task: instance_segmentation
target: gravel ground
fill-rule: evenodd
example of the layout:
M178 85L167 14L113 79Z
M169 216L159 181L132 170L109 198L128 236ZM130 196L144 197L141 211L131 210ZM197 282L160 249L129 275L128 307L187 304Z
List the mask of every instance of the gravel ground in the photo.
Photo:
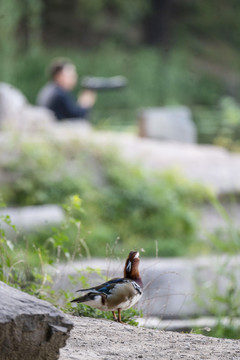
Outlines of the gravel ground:
M122 359L152 359L175 360L182 359L191 360L205 360L209 359L216 360L240 360L240 342L236 340L231 340L212 338L199 335L189 334L182 334L142 328L138 328L109 321L83 317L76 317L68 316L74 323L74 329L72 330L66 346L60 352L60 360L90 360L101 359L105 360Z

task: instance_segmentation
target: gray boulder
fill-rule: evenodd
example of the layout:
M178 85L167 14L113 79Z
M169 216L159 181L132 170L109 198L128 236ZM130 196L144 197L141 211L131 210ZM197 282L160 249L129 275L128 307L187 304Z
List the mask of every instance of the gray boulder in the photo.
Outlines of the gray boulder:
M191 118L191 113L188 108L183 106L173 107L151 108L142 110L140 114L140 120L139 124L140 136L162 140L171 140L175 141L191 143L195 143L197 139L197 134L196 127Z
M19 116L19 115L23 110L27 103L27 101L23 94L18 90L9 84L5 83L0 83L0 122L1 126L2 124L5 120L10 122L12 118L15 118Z
M192 181L200 183L209 187L218 195L232 194L236 194L240 193L240 155L237 153L231 153L223 148L211 145L201 145L169 141L161 141L145 138L141 138L129 133L120 133L98 131L92 134L89 140L89 146L93 147L93 145L101 146L101 148L109 148L116 149L123 160L140 166L144 171L151 172L162 172L176 170L186 178Z
M30 105L27 100L25 96L17 89L11 85L6 83L0 83L0 129L14 129L19 131L23 131L48 130L52 125L56 119L54 115L50 110L43 108L35 106Z
M59 358L59 349L64 346L71 330L73 326L72 322L67 319L62 312L58 310L52 305L45 301L36 298L0 282L0 360L54 360Z

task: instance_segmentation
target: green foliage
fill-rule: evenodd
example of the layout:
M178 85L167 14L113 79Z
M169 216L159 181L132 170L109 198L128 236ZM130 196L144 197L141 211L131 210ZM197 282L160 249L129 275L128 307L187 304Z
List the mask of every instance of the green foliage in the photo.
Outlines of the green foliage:
M79 303L76 307L72 307L70 304L66 311L72 315L77 316L84 316L96 318L101 318L111 320L113 320L113 317L112 312L107 312L92 308L91 307L84 304ZM142 317L142 313L134 308L130 308L130 309L123 311L121 315L122 315L122 321L130 325L137 326L138 326L138 322L134 319L137 317Z
M131 0L127 2L118 0L79 0L67 2L63 0L57 1L58 11L56 12L56 0L24 0L20 2L15 0L2 0L0 6L0 34L0 57L1 63L0 80L12 83L22 91L32 103L35 103L37 93L48 79L44 76L46 67L54 56L67 56L75 62L80 77L87 75L100 76L109 76L121 74L128 78L130 84L124 91L99 94L97 103L92 112L92 122L99 126L118 129L136 128L137 109L144 107L184 104L191 107L199 132L199 142L215 142L228 148L239 151L240 147L238 139L240 134L239 126L221 121L225 111L226 98L217 109L218 100L229 94L239 99L239 56L238 51L240 26L237 15L239 4L236 0L221 0L216 10L216 4L208 0L204 2L190 2L186 0L169 5L169 12L166 16L166 24L155 28L161 33L157 38L161 38L165 29L172 37L171 45L166 49L159 46L149 47L147 43L148 25L155 21L154 2L147 2L143 0ZM233 111L236 104L227 104ZM205 107L198 112L197 106ZM235 28L232 32L225 30Z
M98 256L105 256L107 246L113 247L116 241L116 251L123 249L127 251L133 248L144 248L147 256L155 256L157 248L161 256L173 256L187 254L190 244L197 238L197 217L193 209L194 203L201 202L208 194L207 190L201 186L193 184L181 177L178 172L172 171L161 175L155 174L151 177L137 167L124 164L117 156L102 150L84 146L77 140L70 142L55 142L42 139L38 141L17 142L12 146L10 141L5 149L3 143L1 151L5 152L7 161L1 166L7 182L2 181L1 186L4 190L5 198L8 204L15 205L28 205L50 203L63 204L71 195L76 194L82 199L84 211L75 208L72 217L79 222L60 230L61 236L65 232L65 237L57 240L62 242L63 247L73 250L81 220L81 226L82 236L85 240L89 253ZM37 242L39 246L46 235L44 230L44 236L40 236ZM48 237L53 238L52 230Z
M11 262L12 257L11 256L13 252L14 248L14 246L13 242L6 237L6 233L4 229L5 226L13 228L11 229L15 231L16 231L16 229L11 223L9 216L0 216L0 281L8 281L12 276L12 270L14 270L15 266L15 264ZM0 196L0 208L4 207L5 205L2 201L1 197L1 193Z
M78 7L80 14L80 18L81 20L90 23L88 27L88 32L94 31L99 32L104 34L109 26L109 15L115 19L116 23L114 28L112 28L112 34L109 34L109 37L117 38L119 39L121 34L125 33L130 30L133 24L142 19L149 9L149 5L143 0L131 0L127 3L119 0L95 0L90 2L86 0L78 0Z
M219 98L225 94L226 90L222 80L199 71L194 64L194 58L191 53L184 50L175 49L166 56L161 50L152 48L144 48L128 50L107 42L98 49L90 51L64 50L64 54L76 64L78 72L80 78L87 75L92 76L113 76L119 74L127 77L129 84L127 88L119 92L99 93L98 99L92 115L92 121L97 124L102 124L109 116L111 124L135 124L136 112L141 107L184 104L190 106L198 104L209 106L216 105ZM36 97L39 90L48 79L45 75L47 67L52 58L63 55L63 48L34 52L21 54L21 61L17 61L13 69L14 73L11 82L23 92L31 102L35 103ZM5 75L0 69L0 78Z
M95 108L96 112L93 116L98 122L102 119L97 118L99 114L104 114L105 119L108 115L108 111L112 109L115 110L115 117L119 111L123 111L123 115L118 120L123 121L124 111L129 110L135 110L143 106L155 106L173 104L190 104L197 99L198 78L192 79L192 75L189 69L192 60L187 52L175 51L168 55L167 60L161 50L145 48L128 51L121 47L110 44L103 44L100 48L94 51L82 51L70 50L64 51L65 55L69 57L76 64L78 72L80 78L87 75L92 76L112 76L119 74L127 77L129 81L129 86L124 90L117 92L100 93ZM22 61L16 64L14 70L14 77L11 82L21 89L30 101L34 103L38 91L48 79L44 76L48 65L52 58L62 55L63 50L61 48L52 50L44 51L37 54L33 53L21 55ZM209 86L210 81L206 81L206 87ZM128 120L133 122L134 118Z
M41 50L42 40L42 12L44 5L42 0L27 0L26 2L26 6L22 8L22 17L26 19L27 24L28 42L28 49L30 54L33 53L39 54L40 50Z
M67 204L62 206L65 210L66 218L58 227L46 228L24 235L18 234L18 250L20 254L24 254L30 266L34 267L34 263L43 268L43 263L54 265L54 263L73 261L84 256L90 258L90 254L89 249L82 235L81 228L81 224L80 220L84 211L82 208L81 199L76 195L69 198ZM84 276L79 276L79 280L84 284L86 280ZM91 273L92 269L87 268L88 273ZM99 275L98 270L93 271ZM26 248L26 241L28 246Z
M202 2L184 0L170 3L166 6L158 8L155 1L133 0L126 1L116 0L77 0L73 1L57 0L24 0L20 3L25 15L25 22L36 14L33 10L29 15L26 9L31 5L29 11L35 2L35 7L44 6L44 10L41 14L43 38L47 44L72 44L79 46L95 47L103 41L112 41L133 46L141 44L152 43L154 36L149 36L149 27L158 20L161 26L156 26L155 31L157 39L162 38L166 32L170 40L168 45L179 43L185 47L188 40L193 43L199 39L210 39L214 41L221 39L239 47L239 37L240 29L238 19L239 4L237 0L219 0L217 8L215 3L210 0ZM32 27L27 27L26 31L27 37L31 36ZM163 12L162 16L156 14L157 10ZM56 12L56 3L58 7Z
M218 106L215 106L214 110L210 110L205 107L196 107L194 111L195 121L198 127L199 137L200 142L214 143L215 145L222 146L226 148L231 151L238 151L239 153L240 147L239 137L240 135L240 106L234 98L225 96L221 98L218 102Z
M103 189L99 195L102 206L102 211L100 215L104 223L110 223L114 224L116 236L120 237L120 244L128 244L129 248L137 246L145 249L147 255L154 255L157 246L160 256L170 256L183 254L196 235L196 218L193 212L187 210L195 203L202 200L206 194L203 188L190 183L180 176L180 174L174 171L160 175L155 174L151 180L147 180L146 175L140 169L129 166L121 167L119 163L113 161L107 170L107 179L109 186Z
M93 50L83 51L59 48L40 50L40 45L30 51L15 57L14 64L6 60L6 64L11 72L11 76L1 67L0 72L0 79L10 82L22 91L31 103L35 103L37 95L40 89L48 80L46 73L47 66L54 57L65 55L71 59L76 65L80 80L84 76L113 76L119 74L127 77L129 83L126 88L118 92L103 92L98 94L97 102L91 114L91 120L93 124L99 127L118 129L126 129L130 128L136 131L138 112L139 108L146 107L180 105L186 105L190 107L199 132L199 141L212 143L216 137L226 138L226 129L228 140L233 136L236 141L240 134L236 130L237 125L226 123L224 119L227 107L227 117L233 117L229 113L236 110L236 104L227 103L224 97L228 92L228 88L234 86L235 90L234 94L236 98L239 91L239 85L226 83L225 79L219 75L208 70L208 62L216 64L224 49L215 49L219 57L208 60L212 55L205 50L196 55L206 64L206 69L202 69L201 64L196 63L194 52L176 48L166 55L163 51L157 48L141 47L143 48L126 49L110 41ZM223 66L224 71L232 66L232 58L239 58L237 51ZM76 93L81 90L80 85L76 88ZM236 75L239 70L236 65ZM198 45L202 49L203 45ZM224 130L219 133L220 129Z
M240 5L238 0L219 0L217 8L215 3L211 1L198 2L198 1L189 3L189 8L192 9L191 15L187 20L185 26L188 30L190 26L193 32L199 34L202 38L206 37L214 39L214 40L219 39L225 40L226 42L230 42L236 46L240 46L239 40L240 30L239 23L237 20L236 14L240 9ZM233 32L229 32L229 28L231 28Z
M207 239L207 243L205 243L208 252L211 252L217 254L227 254L233 256L240 253L240 232L238 227L233 222L230 216L222 203L216 198L212 197L210 203L218 214L223 219L224 223L224 227L217 229L213 232L204 234ZM228 198L228 201L234 205L236 201L233 196Z
M225 98L221 99L220 105L221 113L221 122L226 125L240 125L240 107L233 98L229 97L223 97Z
M198 302L208 313L218 319L218 324L207 332L208 336L228 338L239 339L240 337L239 332L240 328L236 321L238 321L240 315L239 306L239 301L240 291L237 273L239 272L239 268L236 267L232 268L228 266L232 263L229 258L220 268L217 272L216 277L210 288L208 284L202 284L201 289L198 287ZM204 329L199 329L198 332L205 334L207 333ZM223 290L223 280L226 285ZM219 282L221 277L221 283Z
M20 288L33 294L36 294L46 280L47 280L47 276L44 276L40 271L39 273L39 268L43 270L42 267L43 264L40 249L33 248L36 252L36 260L34 266L30 266L27 260L27 253L25 254L22 252L18 242L17 241L17 231L16 227L12 224L11 220L8 215L0 217L0 281L10 284L18 288ZM14 232L15 237L12 234L11 238L6 234ZM1 203L1 207L5 207L5 203ZM28 250L26 247L26 252Z
M208 283L201 287L202 295L202 304L209 314L213 315L217 318L220 319L227 316L230 320L230 325L234 319L239 318L239 306L238 306L240 291L238 284L237 277L235 271L229 266L230 262L230 259L227 259L225 263L221 266L217 272L216 277L210 288ZM220 282L220 278L225 281L226 286L222 289ZM205 292L207 290L207 298ZM235 267L234 270L238 270Z
M230 113L235 112L237 105L232 106L233 100L229 102L224 96L227 92L224 80L205 71L199 70L195 63L194 56L188 51L175 49L166 56L161 50L154 48L144 48L127 50L117 45L107 43L93 51L64 50L64 54L76 64L80 80L84 76L112 76L119 74L126 76L129 82L128 86L121 91L99 93L96 105L91 113L91 122L97 127L117 130L130 129L136 131L137 125L138 109L144 107L186 105L192 109L194 120L198 128L200 142L213 142L216 137L222 136L226 137L224 132L219 133L220 129L230 129L228 140L234 135L236 140L240 135L236 131L237 124L230 124L225 122L225 115L232 117ZM38 91L47 82L46 69L52 58L63 55L63 48L29 52L21 56L21 61L16 61L11 79L5 78L4 70L0 68L0 78L10 81L24 93L30 102L35 103ZM223 99L218 108L218 103L221 98ZM81 89L77 86L76 93ZM209 56L204 53L202 57ZM226 68L230 65L226 64Z
M49 202L61 203L65 201L66 197L77 192L81 192L81 183L84 187L84 183L79 182L71 171L72 166L76 167L79 177L83 169L85 158L82 153L79 160L78 154L71 160L74 155L74 142L68 152L68 146L65 146L66 158L60 148L61 144L53 144L49 141L42 141L40 140L36 143L34 142L10 143L5 151L12 158L1 165L2 169L13 176L7 184L2 184L6 189L5 198L8 203L12 203L18 205L44 204ZM85 178L87 181L87 175L85 170ZM70 170L67 172L68 166Z
M15 58L17 53L18 47L18 43L15 35L18 27L18 22L20 18L21 11L18 0L10 0L12 1L5 0L1 0L0 5L0 51L1 73L1 80L10 81L13 79L14 73Z
M30 262L28 256L28 248L25 249L25 254L19 251L18 242L14 243L9 240L4 229L6 226L17 232L16 228L11 222L10 216L1 216L0 221L0 280L12 286L14 286L40 298L49 301L58 307L64 302L62 310L73 315L80 316L86 316L98 318L111 319L110 313L103 312L99 310L91 308L83 304L78 304L77 308L72 307L70 301L74 295L64 290L54 290L52 286L54 277L48 273L48 265L52 265L53 261L48 255L47 247L50 241L55 253L54 261L58 263L61 252L65 255L66 259L73 261L76 255L80 255L83 250L87 251L86 245L80 237L80 233L79 222L74 219L71 215L73 211L81 211L81 200L75 195L65 207L68 215L64 223L61 228L54 231L53 238L47 239L41 248L35 243L31 243L32 250L31 251L34 258L34 265ZM75 241L76 248L74 252L70 254L68 249L63 248L63 243L66 239L66 228L73 225L78 228L78 237ZM139 325L135 320L136 317L142 316L141 312L134 309L129 309L122 314L122 321L132 325ZM73 278L69 277L73 283L81 282L83 287L88 285L86 276L80 271L78 278ZM87 274L95 273L106 281L106 277L102 275L101 270L97 269L86 268ZM0 207L6 206L1 202Z
M196 299L200 306L209 314L215 317L218 321L217 326L206 332L208 336L233 338L235 339L239 339L239 324L236 323L240 317L239 302L240 292L238 275L240 270L238 262L238 258L240 253L240 232L232 222L231 218L228 214L224 207L218 200L213 198L212 203L213 207L217 210L219 214L225 222L225 230L220 230L213 234L209 234L208 239L208 245L211 249L212 252L222 255L218 264L219 264L213 279L211 282L207 281L200 286L198 283L196 286L197 291ZM206 334L204 329L200 329L197 331Z
M219 122L220 126L215 137L214 142L217 145L223 146L232 151L240 151L240 143L239 139L240 133L240 107L238 103L234 99L230 97L226 97L221 100L220 104L219 113Z
M202 334L202 335L220 338L236 339L238 339L240 338L239 333L239 328L235 326L227 326L222 324L221 321L220 321L217 326L211 329L198 329L194 330L194 333L198 334Z

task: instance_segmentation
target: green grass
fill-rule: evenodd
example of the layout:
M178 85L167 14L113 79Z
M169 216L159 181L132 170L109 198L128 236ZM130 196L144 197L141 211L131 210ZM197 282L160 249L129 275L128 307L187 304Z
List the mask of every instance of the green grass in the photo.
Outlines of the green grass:
M239 340L240 338L240 329L239 327L231 326L225 326L220 323L222 322L219 322L219 324L217 326L210 329L195 329L191 332L198 334L201 334L206 336L220 338L234 339Z
M107 312L92 308L89 306L80 303L75 307L69 306L65 311L72 315L77 316L85 316L89 317L105 319L109 320L113 320L113 317L112 312L107 311ZM142 316L141 312L133 308L124 311L122 311L121 316L122 321L130 325L136 326L139 324L138 323L135 319Z

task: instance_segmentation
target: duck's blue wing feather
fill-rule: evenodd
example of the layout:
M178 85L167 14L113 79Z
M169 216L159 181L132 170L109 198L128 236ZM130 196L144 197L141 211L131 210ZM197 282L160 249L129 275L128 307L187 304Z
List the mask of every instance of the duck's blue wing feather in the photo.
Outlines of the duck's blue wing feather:
M129 280L122 278L115 278L113 279L95 287L90 288L86 289L81 289L76 291L94 291L106 294L108 295L114 287L117 284L129 282Z
M103 293L107 295L111 293L111 290L116 286L114 285L125 283L128 281L126 279L120 278L121 279L116 279L110 280L110 281L98 286L98 287L95 288L97 292Z

